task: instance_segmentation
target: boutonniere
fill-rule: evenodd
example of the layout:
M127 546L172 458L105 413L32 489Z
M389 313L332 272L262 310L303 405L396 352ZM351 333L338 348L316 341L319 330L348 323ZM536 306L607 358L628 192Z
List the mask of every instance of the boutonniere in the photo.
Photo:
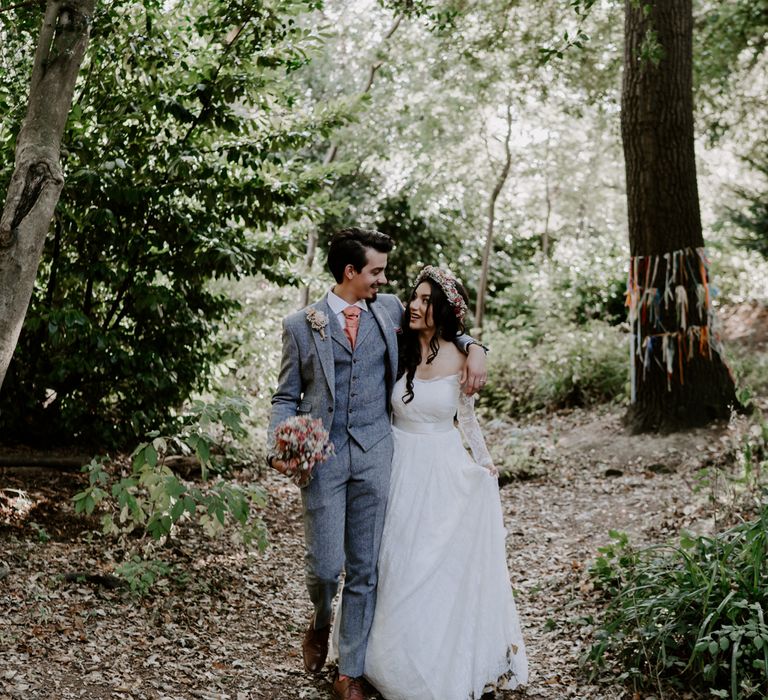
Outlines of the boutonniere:
M396 326L394 329L396 334L398 335L402 334L402 329L400 326Z
M325 340L325 329L328 323L328 317L324 312L314 307L309 307L306 311L306 317L312 329L318 331L322 339Z

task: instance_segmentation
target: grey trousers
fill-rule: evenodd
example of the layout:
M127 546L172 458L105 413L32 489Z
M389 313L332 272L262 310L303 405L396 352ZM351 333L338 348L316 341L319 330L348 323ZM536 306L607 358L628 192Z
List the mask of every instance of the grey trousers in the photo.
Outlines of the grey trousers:
M339 674L355 677L363 675L366 647L374 613L377 578L377 563L388 494L393 452L393 440L391 434L365 452L351 439L328 462L318 464L313 479L302 492L305 539L305 569L307 589L315 610L315 627L320 628L330 623L334 598L342 570L346 571L341 603L341 627L339 631Z

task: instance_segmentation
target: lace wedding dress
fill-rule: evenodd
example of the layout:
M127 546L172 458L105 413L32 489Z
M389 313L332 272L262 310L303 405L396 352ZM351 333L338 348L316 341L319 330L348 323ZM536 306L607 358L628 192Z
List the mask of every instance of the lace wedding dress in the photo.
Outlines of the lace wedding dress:
M396 382L393 393L393 429L395 446L390 491L380 552L377 603L366 655L365 675L387 700L478 700L489 688L513 688L527 681L527 660L506 564L505 533L497 481L485 467L492 463L473 410L473 399L460 392L458 375L428 380L414 380L414 399L404 404L405 377ZM454 416L458 413L459 426L474 456L474 461L463 447L461 433L454 426Z

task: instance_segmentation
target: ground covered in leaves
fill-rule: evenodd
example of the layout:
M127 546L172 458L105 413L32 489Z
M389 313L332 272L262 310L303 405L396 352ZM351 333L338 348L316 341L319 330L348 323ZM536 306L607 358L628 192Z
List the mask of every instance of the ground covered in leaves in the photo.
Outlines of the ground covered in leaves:
M317 677L303 672L299 640L310 613L302 576L303 539L298 490L276 474L244 469L235 474L239 482L259 482L269 491L269 504L261 514L269 527L271 544L264 553L223 538L209 539L198 526L185 523L165 546L151 555L172 565L169 572L160 572L148 595L139 598L114 577L114 570L141 544L136 540L121 542L101 537L98 518L75 515L71 497L83 487L83 475L20 456L17 464L36 463L36 468L0 467L0 700L73 699L174 700L329 699L332 669ZM485 422L486 434L497 464L509 473L502 481L501 496L505 517L509 568L527 643L531 674L528 688L504 694L503 700L526 698L541 700L654 700L695 697L662 687L657 694L639 693L610 677L590 682L580 663L592 640L601 607L600 592L594 589L588 570L612 529L627 532L635 543L672 541L684 528L701 534L720 530L738 515L736 469L747 440L760 431L756 418L737 416L730 423L670 436L628 436L621 427L621 407L534 416L521 425L493 419ZM744 306L725 316L725 334L752 355L765 351L768 314L762 307ZM62 462L78 463L70 453Z
M331 670L317 678L301 670L300 637L310 611L302 580L302 535L298 490L276 474L244 470L236 476L243 481L260 479L271 497L263 514L270 531L271 546L263 552L237 545L224 538L210 540L196 527L185 525L168 545L153 555L174 565L142 599L115 585L113 568L126 557L125 547L96 533L99 520L75 515L70 497L81 487L81 475L71 472L4 468L0 473L0 645L0 698L238 699L263 698L282 700L330 697ZM702 533L719 527L714 516L724 517L723 503L715 508L705 478L716 465L729 465L749 429L749 419L736 417L731 423L672 436L627 436L621 428L621 408L563 413L516 426L497 420L485 424L491 447L500 461L510 462L517 478L502 485L501 494L508 533L508 562L527 641L531 672L528 689L504 694L504 698L585 699L653 698L609 681L590 685L578 661L589 645L599 598L587 573L598 547L607 543L609 529L625 530L637 542L669 540L685 527Z

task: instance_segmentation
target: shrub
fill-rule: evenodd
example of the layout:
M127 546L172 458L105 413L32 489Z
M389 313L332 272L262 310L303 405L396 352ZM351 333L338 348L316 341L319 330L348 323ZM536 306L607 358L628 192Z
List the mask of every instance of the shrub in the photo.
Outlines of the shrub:
M588 237L568 237L557 241L550 258L544 258L540 253L531 257L525 264L516 266L509 276L509 282L489 300L488 310L506 327L518 327L523 324L562 321L569 323L582 323L595 319L618 325L627 318L625 304L628 260L624 245L609 233L594 233Z
M192 393L209 388L209 371L225 357L218 333L238 307L229 297L211 291L211 281L261 273L284 283L291 279L283 263L295 259L291 236L284 226L315 214L317 193L326 189L338 165L319 166L310 146L347 118L343 108L302 109L293 72L306 62L314 40L297 15L312 8L303 3L190 3L182 17L158 1L115 0L98 4L93 22L94 34L63 139L62 162L66 182L46 244L25 324L0 397L0 434L37 444L78 442L123 449L154 427L171 425L174 412ZM26 78L22 76L33 39L27 31L19 39L14 14L1 13L3 76L13 80L11 93L26 94ZM5 85L0 92L0 192L10 175L20 106L7 107Z
M126 582L131 592L139 596L146 596L157 583L172 573L172 567L162 561L154 559L145 560L135 554L133 557L115 569L116 574Z
M260 517L252 517L252 507L265 505L266 493L257 486L244 487L220 477L207 482L208 475L214 464L211 450L224 430L237 436L243 434L242 419L245 408L244 401L230 398L209 404L196 402L186 417L184 429L172 436L150 435L150 440L140 445L133 451L131 469L124 473L112 474L104 468L105 458L96 458L82 469L88 474L89 485L74 497L76 512L93 513L97 507L101 507L103 533L108 535L149 534L153 540L163 540L171 534L176 523L186 518L196 518L211 535L220 531L230 518L240 526L244 541L256 540L262 550L266 545L266 529ZM203 485L199 486L181 480L165 462L171 451L197 455L202 469Z
M489 357L489 381L480 396L479 405L501 414L512 416L522 415L532 410L594 405L603 402L626 398L627 394L629 364L626 337L619 329L601 321L591 321L581 327L566 324L543 329L522 330L490 334L483 339L492 348Z
M766 697L762 693L768 685L768 626L764 617L768 606L768 506L764 506L759 518L735 526L714 537L683 535L678 546L656 546L635 550L623 533L611 532L615 543L600 549L601 554L590 572L605 593L608 603L597 639L589 652L587 660L596 674L607 666L623 670L622 678L631 678L637 686L646 686L665 679L676 685L708 690L711 695L731 699Z

